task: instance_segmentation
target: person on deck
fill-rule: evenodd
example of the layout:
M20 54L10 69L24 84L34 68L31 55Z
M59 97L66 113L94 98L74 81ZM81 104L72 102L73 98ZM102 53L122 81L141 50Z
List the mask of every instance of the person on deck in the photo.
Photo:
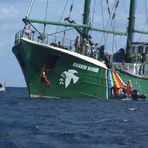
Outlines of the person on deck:
M27 38L31 40L32 38L32 32L30 28L30 26L25 26L24 28L24 32Z
M42 82L48 87L50 87L50 83L46 76L46 73L43 71L40 78L41 79L41 83Z
M74 43L75 47L75 51L78 52L79 52L80 45L79 36L77 36L75 40L75 45Z

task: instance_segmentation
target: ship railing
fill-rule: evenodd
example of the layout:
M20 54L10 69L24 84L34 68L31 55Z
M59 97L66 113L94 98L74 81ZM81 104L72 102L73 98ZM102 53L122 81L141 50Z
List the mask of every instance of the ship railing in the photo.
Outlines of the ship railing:
M33 35L33 31L25 30L27 29L23 29L21 30L15 34L15 44L18 44L19 43L21 38L24 37L29 39L32 40Z
M68 38L61 36L57 36L60 34L56 33L58 34L55 33L51 35L52 34L45 34L44 32L44 35L41 33L35 30L36 31L32 30L24 29L22 30L17 33L16 32L15 39L15 44L19 43L21 38L23 37L33 41L35 41L41 44L51 45L52 46L56 47L60 47L60 48L72 51L77 52L86 56L91 57L95 59L100 60L100 54L98 49L97 47L99 46L94 47L90 46L85 47L84 45L85 51L80 50L80 46L79 49L76 49L74 40L70 39L66 39Z
M82 44L77 50L76 48L74 40L70 39L68 39L64 36L57 36L59 35L58 33L48 34L42 33L37 30L32 30L32 28L27 29L24 27L25 28L17 33L16 32L15 40L15 44L19 43L21 38L23 37L33 41L35 41L41 44L44 44L52 46L61 48L63 49L72 51L77 52L84 55L92 58L95 59L102 61L104 59L101 59L101 55L100 53L97 45L93 46L89 45L88 46L85 42L82 48Z
M53 46L62 48L68 50L74 51L75 49L74 45L74 41L69 39L58 36L48 36L47 38L47 42L48 44Z
M15 34L15 44L17 44L21 41L20 40L23 35L24 30L22 30L20 31Z
M118 70L122 69L127 71L136 75L140 75L138 74L142 75L140 74L142 70L141 68L143 68L140 66L144 66L140 63L123 63L115 62L113 63L114 69ZM148 74L148 70L147 69L148 65L146 64L145 63L145 67L144 70L145 68L144 72L145 70L144 75L147 76Z
M58 47L69 50L74 51L75 49L74 45L74 41L66 38L61 37L56 35L52 35L44 34L44 37L41 33L40 35L39 32L32 30L24 29L16 33L15 38L15 44L19 43L21 38L23 37L28 39L34 41L38 42L42 44L51 45L57 47Z

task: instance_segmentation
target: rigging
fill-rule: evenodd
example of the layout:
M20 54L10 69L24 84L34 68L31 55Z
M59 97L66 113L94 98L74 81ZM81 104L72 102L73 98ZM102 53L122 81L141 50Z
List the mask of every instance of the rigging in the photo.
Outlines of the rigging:
M27 19L30 15L34 2L34 0L31 0L30 6L27 12L26 18L27 16Z

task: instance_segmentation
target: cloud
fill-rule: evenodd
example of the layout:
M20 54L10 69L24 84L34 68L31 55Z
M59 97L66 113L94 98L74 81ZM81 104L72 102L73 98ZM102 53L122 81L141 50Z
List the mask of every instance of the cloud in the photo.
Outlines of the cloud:
M16 10L13 6L9 6L9 7L6 8L6 7L1 8L0 11L0 20L6 19L10 18L8 19L12 18L16 18L19 13L17 9Z

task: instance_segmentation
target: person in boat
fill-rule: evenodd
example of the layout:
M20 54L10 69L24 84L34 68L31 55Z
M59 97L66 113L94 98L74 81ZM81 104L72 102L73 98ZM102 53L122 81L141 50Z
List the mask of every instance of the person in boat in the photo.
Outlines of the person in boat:
M131 94L131 98L134 100L138 100L139 96L139 91L137 90L133 90Z
M43 71L40 77L41 81L42 82L48 87L50 87L50 83L46 76L46 73Z
M124 86L123 90L122 88L122 94L126 94L127 92L127 86Z
M142 94L142 96L137 89L136 89L132 91L131 96L132 100L138 101L136 100L140 99L145 100L146 96L147 95Z
M120 93L120 87L118 87L116 83L115 83L113 87L111 89L111 93L113 89L113 94L114 96L118 96Z
M127 96L130 97L131 97L132 91L133 91L133 87L131 82L132 81L128 80L127 85Z
M74 43L75 47L75 51L78 52L79 52L80 45L79 36L77 36L75 40L75 45Z
M126 85L122 88L121 95L125 98L127 98L128 94L127 96L127 86Z

